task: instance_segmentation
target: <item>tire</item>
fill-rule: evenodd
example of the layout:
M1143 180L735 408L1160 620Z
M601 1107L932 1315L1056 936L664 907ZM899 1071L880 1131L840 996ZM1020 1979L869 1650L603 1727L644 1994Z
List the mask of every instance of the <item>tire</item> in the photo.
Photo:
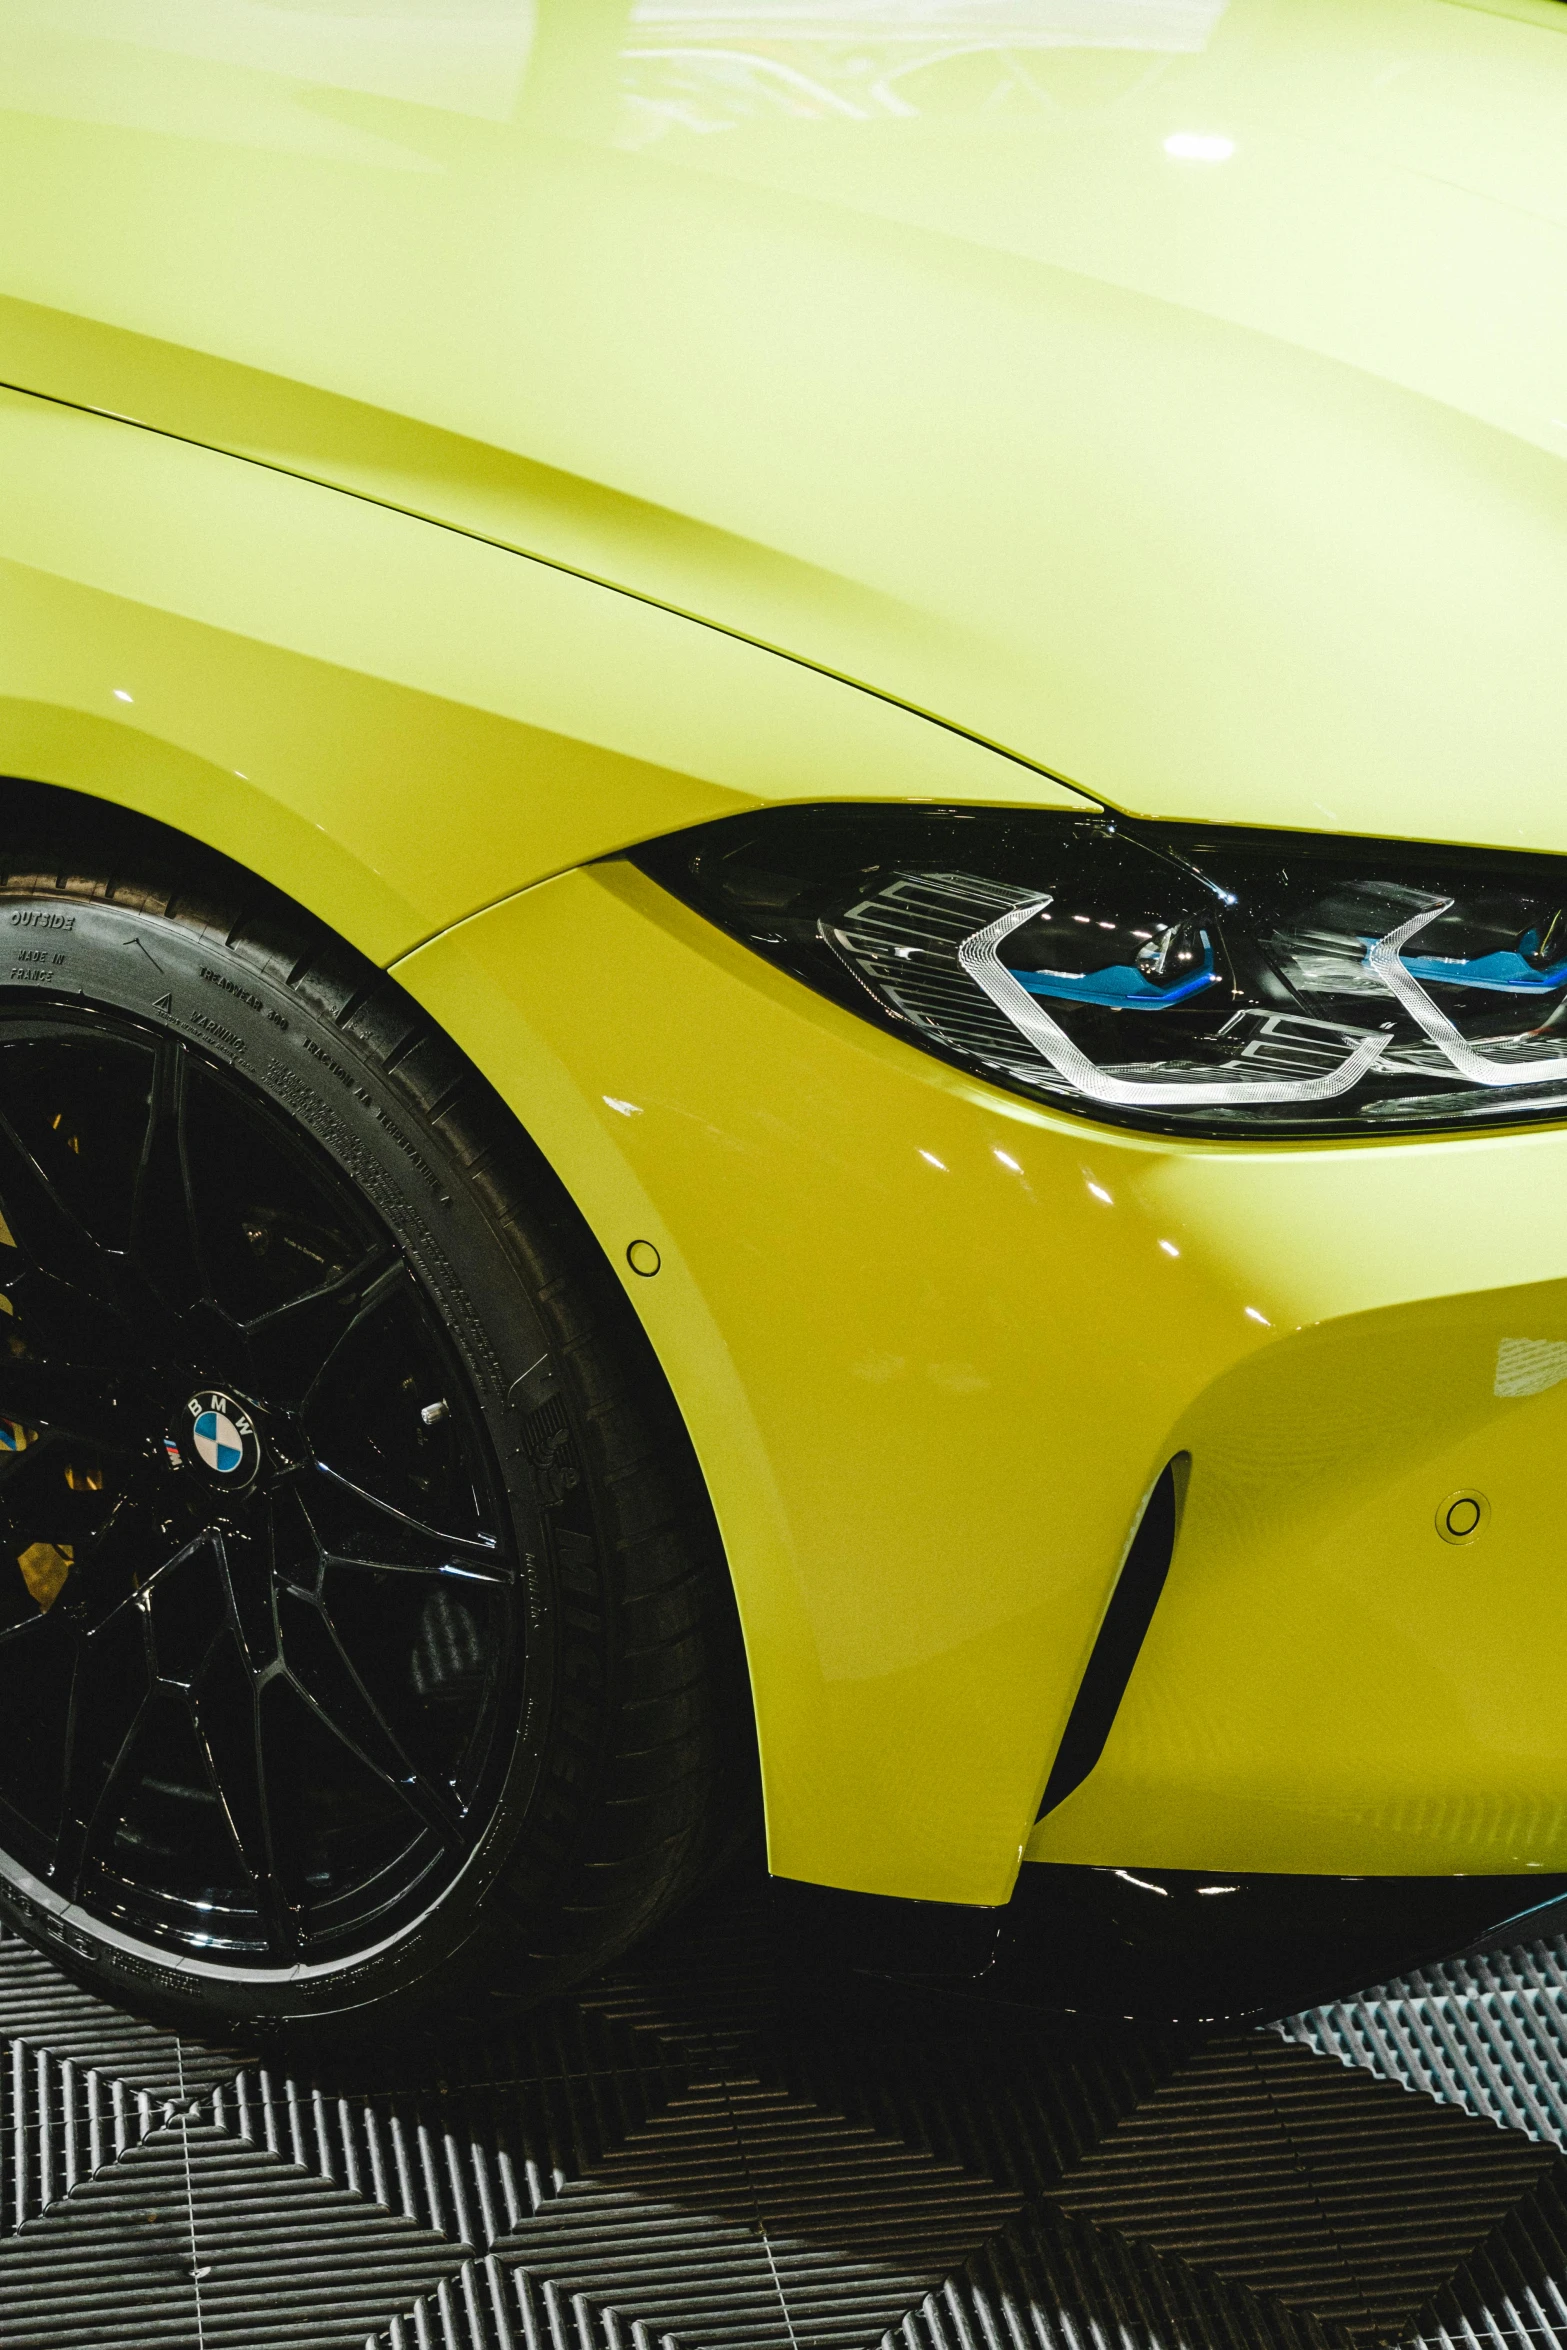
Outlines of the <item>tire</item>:
M730 1584L684 1432L619 1285L557 1183L480 1075L393 981L266 887L171 835L62 798L16 791L0 873L0 1709L0 1912L83 1982L192 2030L387 2022L427 2003L459 2018L550 1995L605 1962L680 1900L732 1828L747 1714Z

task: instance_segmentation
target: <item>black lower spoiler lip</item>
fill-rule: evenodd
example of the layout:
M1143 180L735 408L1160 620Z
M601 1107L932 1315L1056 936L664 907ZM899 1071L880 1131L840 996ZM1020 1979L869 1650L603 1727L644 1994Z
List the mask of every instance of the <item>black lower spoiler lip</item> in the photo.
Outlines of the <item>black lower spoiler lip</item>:
M995 1908L906 1900L772 1880L780 1924L813 1957L886 1978L991 2002L1055 2012L1192 2024L1275 2019L1388 1981L1418 1967L1567 1931L1567 1875L1354 1878L1027 1864L1009 1903Z

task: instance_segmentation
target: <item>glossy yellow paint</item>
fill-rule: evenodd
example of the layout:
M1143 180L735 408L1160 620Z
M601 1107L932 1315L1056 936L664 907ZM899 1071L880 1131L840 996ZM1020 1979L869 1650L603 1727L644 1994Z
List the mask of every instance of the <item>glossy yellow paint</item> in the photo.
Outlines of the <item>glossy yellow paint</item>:
M1553 1675L1563 1600L1551 1527L1567 1502L1560 1432L1567 1391L1496 1398L1498 1347L1521 1337L1567 1348L1567 1134L1299 1149L1176 1144L1051 1115L965 1079L828 1005L712 930L624 863L556 879L442 936L397 967L404 983L477 1054L570 1183L656 1343L698 1448L735 1571L753 1670L775 1870L885 1893L981 1902L1005 1898L1021 1854L1129 1865L1435 1872L1567 1864L1567 1728ZM1179 1448L1193 1457L1179 1563L1101 1768L1030 1842L1042 1784L1142 1496ZM1481 1544L1454 1550L1434 1534L1436 1502L1466 1484L1488 1489L1493 1517ZM657 1278L635 1278L624 1253L640 1237L661 1251Z
M1567 1853L1567 1798L1559 1662L1567 1632L1567 1587L1556 1570L1567 1513L1567 1282L1558 1277L1382 1308L1315 1325L1213 1382L1178 1429L1194 1463L1174 1573L1098 1769L1034 1834L1030 1855L1054 1861L1101 1857L1111 1841L1131 1862L1355 1874L1554 1869ZM1443 1505L1459 1490L1483 1496L1491 1508L1473 1541L1454 1546L1438 1532ZM1508 1177L1497 1213L1526 1205L1530 1173L1561 1165L1559 1146ZM1450 1229L1429 1261L1447 1283L1473 1266ZM1529 1271L1555 1270L1561 1253L1539 1251L1540 1202L1535 1203ZM1423 1178L1409 1169L1413 1201L1428 1210Z
M940 638L909 607L819 566L801 562L719 528L462 434L250 366L0 293L0 376L22 387L352 493L598 579L680 611L726 614L721 624L781 646L813 645L829 670L849 644L831 645L821 631L827 613L842 613L863 666L879 669L878 643L903 640L906 660L935 661Z
M1567 847L1563 384L1567 382L1567 44L1554 6L1484 9L1438 0L1200 0L1169 14L1086 0L1072 16L1022 0L994 41L939 5L813 12L809 31L765 0L502 0L479 15L180 8L161 0L106 0L92 9L11 9L0 22L0 379L119 410L525 546L867 682L1139 812Z
M0 772L97 792L179 826L264 873L381 961L513 888L641 837L772 800L849 796L1083 802L1045 778L874 696L627 595L356 498L40 398L0 392Z

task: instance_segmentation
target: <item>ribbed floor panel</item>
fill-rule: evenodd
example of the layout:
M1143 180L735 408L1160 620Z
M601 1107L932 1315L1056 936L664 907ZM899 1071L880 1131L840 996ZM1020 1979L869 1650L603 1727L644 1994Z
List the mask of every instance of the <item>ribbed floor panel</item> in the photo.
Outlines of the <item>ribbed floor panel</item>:
M1404 2332L1464 2261L1558 2164L1555 2155L1516 2134L1399 2090L1259 2033L1219 2040L1202 2051L1068 2174L1053 2196L1075 2216L1140 2237L1159 2251L1341 2324L1355 2336L1381 2342Z
M453 2246L203 2122L166 2125L9 2241L2 2266L0 2340L81 2350L195 2343L209 2349L337 2350L359 2345L455 2266Z
M804 1980L777 1959L762 1891L742 1877L585 1992L479 2039L410 2038L301 2065L283 2053L201 2046L118 2014L0 1933L0 2350L901 2350L1567 2350L1567 1941L1437 1969L1261 2031L1198 2039L1168 2030L984 2012L849 1978Z

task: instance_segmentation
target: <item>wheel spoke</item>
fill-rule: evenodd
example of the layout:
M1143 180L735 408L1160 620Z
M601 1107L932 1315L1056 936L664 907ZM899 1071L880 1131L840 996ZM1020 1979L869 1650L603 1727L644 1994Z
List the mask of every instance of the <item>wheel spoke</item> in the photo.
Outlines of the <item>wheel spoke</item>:
M296 1485L287 1496L298 1512L299 1534L292 1560L279 1525L275 1535L276 1572L282 1581L312 1597L321 1594L323 1571L340 1568L362 1573L419 1578L426 1581L459 1581L506 1589L515 1587L515 1575L506 1565L482 1563L474 1558L453 1559L443 1538L426 1542L416 1533L401 1529L409 1552L423 1548L427 1556L391 1556L391 1546L384 1542L360 1552L345 1549L325 1534Z
M97 1294L106 1286L113 1287L106 1258L20 1139L7 1117L0 1111L0 1210L13 1244L29 1262L74 1287ZM0 1249L0 1260L10 1256L10 1249Z
M513 1587L515 1578L507 1572L443 1559L424 1562L356 1555L323 1549L318 1560L322 1568L407 1576L471 1583L506 1589Z
M449 1792L436 1785L413 1761L361 1680L323 1609L292 1591L284 1628L284 1664L293 1686L337 1739L430 1828L446 1841L458 1826L459 1811Z
M260 1377L276 1395L302 1409L314 1399L345 1343L402 1287L405 1272L400 1252L378 1246L339 1278L241 1325Z
M151 1692L152 1676L147 1650L145 1612L136 1611L80 1642L67 1722L60 1826L53 1871L54 1885L69 1898L77 1896L110 1794L136 1742Z
M128 1414L119 1383L95 1371L34 1357L0 1356L0 1415L30 1428L76 1437L104 1449L129 1448L132 1442Z
M267 1765L263 1712L267 1675L258 1678L239 1667L227 1673L216 1672L191 1705L198 1746L230 1838L253 1888L262 1925L273 1955L288 1961L297 1956L300 1942L302 1899L284 1860L290 1823L277 1817L277 1787Z
M207 1528L162 1558L156 1556L162 1529L145 1494L133 1489L117 1499L102 1528L75 1565L59 1605L85 1633L96 1635L120 1614L144 1608L163 1579L215 1544Z
M139 1270L169 1306L181 1312L207 1293L207 1284L200 1257L185 1147L186 1058L181 1047L167 1041L158 1053L152 1092L152 1110L136 1192L130 1252Z
M345 1477L318 1458L314 1465L318 1473L329 1481L335 1491L368 1510L386 1524L394 1525L411 1536L445 1553L453 1553L462 1560L484 1561L496 1558L499 1546L492 1536L462 1537L445 1531L415 1517Z
M407 1272L400 1253L376 1252L356 1276L350 1275L338 1286L338 1306L354 1301L347 1320L338 1323L301 1398L301 1410L313 1403L346 1346L373 1316L383 1310L404 1287Z
M226 1586L230 1621L248 1669L254 1676L262 1673L278 1659L279 1643L272 1587L272 1535L269 1523L250 1528L227 1527L215 1538Z
M404 1265L399 1251L380 1245L340 1276L246 1322L243 1327L252 1339L278 1331L288 1331L291 1344L297 1344L297 1333L313 1318L328 1310L338 1318L346 1308L353 1311L349 1323L334 1320L330 1352L335 1354L338 1341L347 1337L368 1312L376 1310Z

